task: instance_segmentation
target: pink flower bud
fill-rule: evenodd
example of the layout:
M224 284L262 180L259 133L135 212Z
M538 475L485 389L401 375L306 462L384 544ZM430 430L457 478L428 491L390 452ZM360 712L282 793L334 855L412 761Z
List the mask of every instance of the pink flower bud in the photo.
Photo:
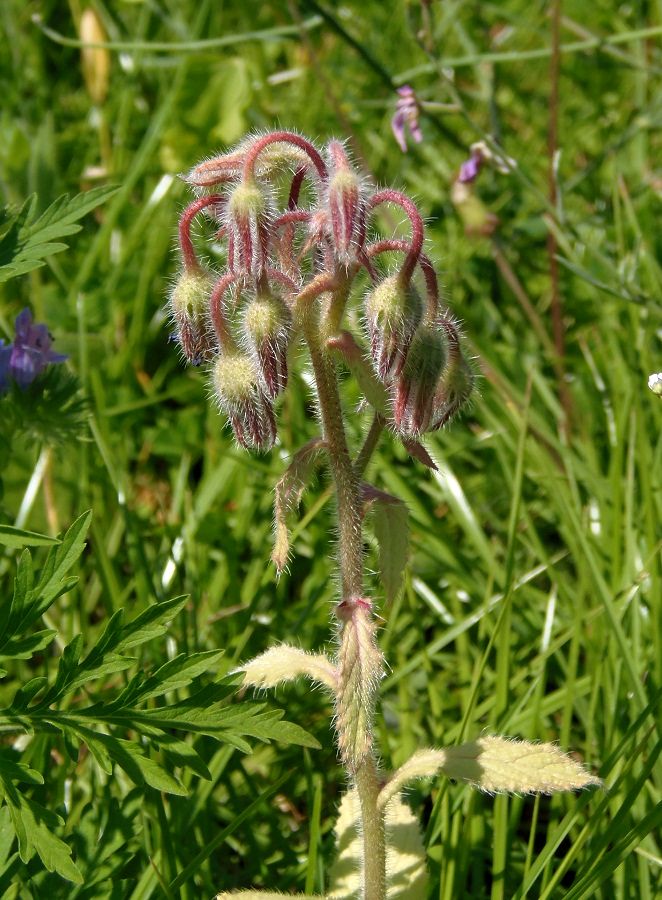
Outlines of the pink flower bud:
M395 427L400 434L409 437L415 437L428 430L433 412L436 386L446 360L446 351L443 333L436 327L425 326L418 329L411 343L406 362L396 382L393 404L393 415Z
M369 293L365 300L365 316L370 342L372 359L378 376L385 382L390 381L401 373L406 360L411 342L422 316L423 308L422 300L411 282L403 284L402 280L397 274L385 278Z
M265 451L272 447L276 436L276 427L273 409L270 401L265 395L259 382L253 359L245 354L234 351L218 356L212 368L212 389L221 410L227 415L237 441L244 448Z
M244 327L247 343L255 357L265 393L269 399L275 399L286 387L288 376L287 353L292 322L290 311L282 299L269 294L262 294L247 302L244 312Z
M170 295L169 306L176 329L174 336L181 347L184 355L189 362L197 365L208 357L214 346L214 341L208 318L208 302L215 281L210 273L200 269L192 271L184 271L175 284Z
M229 238L233 248L234 264L237 271L251 274L255 278L260 278L267 265L269 207L268 200L264 190L255 179L246 179L238 183L230 195L227 206L227 219Z
M352 168L342 145L336 141L331 141L328 149L331 160L330 175L327 188L327 206L330 219L331 237L337 258L347 266L353 261L362 239L364 214L364 204L361 194L361 181Z

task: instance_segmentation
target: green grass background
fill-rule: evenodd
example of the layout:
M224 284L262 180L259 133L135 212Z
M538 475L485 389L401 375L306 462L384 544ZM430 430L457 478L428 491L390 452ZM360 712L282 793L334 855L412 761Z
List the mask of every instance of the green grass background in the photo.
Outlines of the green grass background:
M90 440L51 456L40 491L21 517L24 528L56 532L89 507L95 516L78 586L49 612L64 642L81 630L90 643L115 609L138 612L156 600L188 592L191 604L170 630L171 651L225 648L224 671L279 641L314 649L332 645L332 510L323 476L304 498L289 571L277 582L270 557L272 492L288 455L316 434L317 426L302 370L293 379L279 412L280 447L262 458L239 452L221 418L209 405L203 372L184 369L169 338L164 301L178 262L173 251L177 217L189 195L176 174L253 130L287 126L321 140L345 136L366 176L413 193L429 223L428 251L438 266L450 308L461 318L483 374L472 409L458 424L426 441L440 472L427 472L388 437L368 470L371 481L406 500L411 514L411 557L403 596L383 613L381 644L389 663L378 735L384 767L400 765L414 749L494 732L560 742L605 778L606 790L544 799L485 797L455 784L420 785L408 795L424 826L433 898L652 898L662 896L661 631L662 404L646 388L647 375L662 368L660 196L662 192L662 2L562 2L557 209L548 207L550 4L531 0L343 3L163 0L109 0L93 4L114 42L107 100L95 109L81 77L80 51L43 34L31 15L71 39L83 6L76 0L1 3L0 185L10 205L37 191L41 210L61 194L108 182L120 185L119 193L87 219L67 252L2 290L0 330L9 337L14 315L27 303L51 329L90 398ZM87 881L77 888L29 863L6 889L8 897L211 897L217 890L264 885L282 891L323 890L332 852L334 815L344 782L329 731L330 710L322 695L302 685L280 689L270 700L318 738L323 750L260 744L249 757L205 738L195 742L214 775L211 784L191 776L189 799L134 788L120 775L102 781L86 756L74 768L49 737L35 737L30 763L48 774L39 801L61 813L70 793L63 832ZM511 175L482 174L476 190L501 223L493 238L468 238L448 194L471 142L494 135L518 165ZM564 363L573 411L570 433L564 438L550 323L549 228L557 235L567 343ZM389 131L397 84L409 83L430 107L422 117L423 143L402 154ZM23 442L4 475L3 521L15 522L42 449ZM140 663L153 666L167 659L168 642L152 642ZM283 777L279 790L238 823L237 815ZM7 596L15 563L13 550L1 564ZM356 447L367 422L353 413L349 430ZM376 570L376 552L368 528L369 564ZM41 661L42 672L57 666L55 656ZM200 855L180 886L175 879Z

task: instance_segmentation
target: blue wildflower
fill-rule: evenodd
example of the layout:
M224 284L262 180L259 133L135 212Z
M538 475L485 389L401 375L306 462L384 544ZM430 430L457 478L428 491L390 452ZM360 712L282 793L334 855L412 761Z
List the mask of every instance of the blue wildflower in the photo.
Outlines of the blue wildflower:
M47 365L62 362L67 359L66 355L56 353L51 349L53 340L45 324L34 324L30 310L26 308L17 316L15 323L15 338L13 343L4 347L4 342L0 342L0 391L6 390L9 380L13 380L22 388L26 388L43 372Z

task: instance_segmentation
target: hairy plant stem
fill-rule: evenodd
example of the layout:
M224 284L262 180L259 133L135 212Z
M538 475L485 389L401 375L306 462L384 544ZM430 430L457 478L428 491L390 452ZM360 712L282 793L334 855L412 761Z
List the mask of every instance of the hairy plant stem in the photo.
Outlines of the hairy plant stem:
M330 353L319 341L319 329L314 316L306 316L304 332L309 348L316 384L324 438L328 448L329 463L335 485L337 500L339 551L338 560L340 569L342 598L360 597L362 593L363 571L363 560L361 514L359 488L349 453L343 422L335 365Z
M334 482L337 504L339 550L338 557L341 579L341 604L352 607L363 594L363 559L361 502L358 472L350 457L343 420L336 367L332 354L328 349L316 316L307 314L304 321L304 335L309 348L317 389L324 439L327 445L329 464ZM386 856L384 814L378 809L377 800L380 787L376 760L372 745L374 704L370 703L364 712L370 717L365 728L370 744L357 760L352 757L350 736L342 734L342 716L337 716L337 738L348 773L355 783L360 803L360 828L363 845L362 860L362 900L386 900ZM355 665L360 677L368 675L361 663L344 652L349 631L348 623L339 615L341 626L341 648L338 665ZM375 420L364 459L357 460L361 468L366 464L381 432L382 423ZM345 299L343 285L332 300L330 309L338 309ZM361 601L356 613L373 619L368 605ZM360 684L358 693L370 694L371 684ZM338 681L345 684L351 676L341 670Z

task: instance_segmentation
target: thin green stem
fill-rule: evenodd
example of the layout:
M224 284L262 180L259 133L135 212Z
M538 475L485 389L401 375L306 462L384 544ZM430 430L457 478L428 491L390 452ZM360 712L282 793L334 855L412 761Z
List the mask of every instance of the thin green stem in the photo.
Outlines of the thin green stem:
M219 48L254 41L271 41L280 37L297 37L301 30L310 31L322 25L321 17L313 16L296 25L282 26L266 29L234 34L228 34L215 38L177 42L147 41L134 41L136 40L91 42L69 37L45 25L39 14L34 14L31 21L49 39L62 46L77 48L102 48L117 52L140 51L171 53L181 53L185 52L198 53L205 50L215 50Z

